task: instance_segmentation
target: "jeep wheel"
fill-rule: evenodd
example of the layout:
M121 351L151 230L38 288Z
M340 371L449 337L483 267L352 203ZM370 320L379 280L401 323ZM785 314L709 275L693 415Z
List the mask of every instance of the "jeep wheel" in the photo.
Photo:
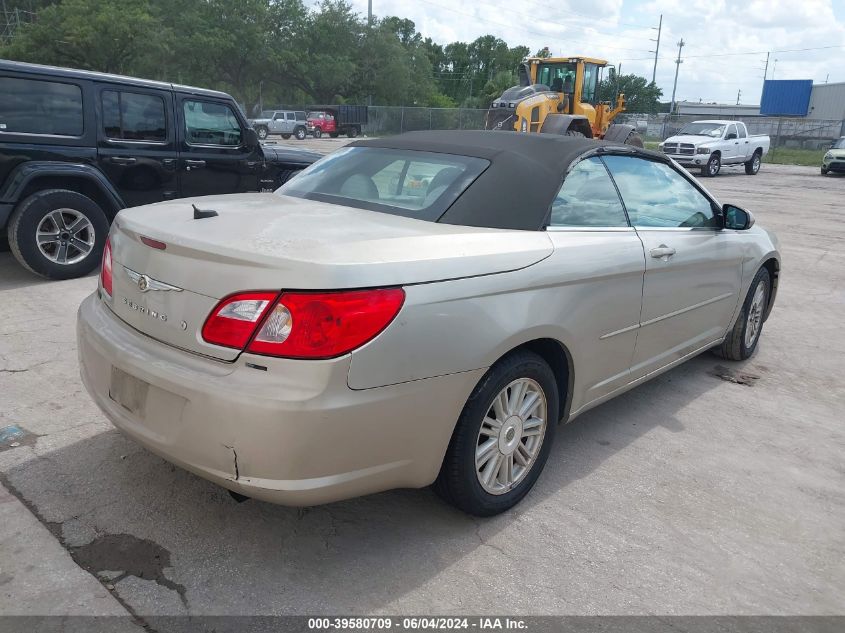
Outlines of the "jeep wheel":
M317 139L321 138L322 134L322 132L321 128L315 128L313 132L313 135L315 139Z
M291 138L291 134L287 133L281 135L284 140L287 140Z
M267 127L263 126L258 126L256 130L257 135L260 140L264 140L268 137L269 133L269 131Z
M109 228L109 223L104 212L97 203L83 195L69 190L53 189L38 192L21 201L14 210L8 225L8 240L13 255L23 266L32 272L50 279L69 279L82 276L94 270L99 264Z
M295 131L294 133L297 140L303 140L306 138L307 132L306 134L306 129L303 127L298 127Z

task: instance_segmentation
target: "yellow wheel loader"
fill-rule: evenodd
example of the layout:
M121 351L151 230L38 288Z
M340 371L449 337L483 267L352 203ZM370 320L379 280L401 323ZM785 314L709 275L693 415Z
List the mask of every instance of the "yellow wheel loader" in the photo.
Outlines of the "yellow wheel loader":
M614 103L598 101L597 91L602 70L608 61L586 57L568 57L564 58L526 58L519 66L519 85L509 88L491 105L486 118L486 129L538 133L547 133L604 139L642 147L643 142L635 127L627 124L611 124L612 119L625 110L624 94L617 95Z

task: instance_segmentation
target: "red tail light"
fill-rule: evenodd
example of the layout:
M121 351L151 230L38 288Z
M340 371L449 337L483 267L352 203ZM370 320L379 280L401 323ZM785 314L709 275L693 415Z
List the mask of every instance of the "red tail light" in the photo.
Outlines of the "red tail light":
M110 242L110 238L108 238L104 247L101 270L101 284L104 291L111 297L113 290L113 264L112 251Z
M203 338L209 342L232 347L246 348L251 353L289 358L322 359L340 356L365 344L386 328L398 313L404 301L404 290L397 288L388 289L324 292L287 292L278 297L271 293L244 293L224 299L214 310L203 328ZM259 301L262 305L248 305L241 309L250 315L249 319L234 319L226 313L228 305Z
M207 319L202 329L202 336L207 342L226 347L243 349L256 329L265 314L278 296L278 292L248 292L229 296L221 300Z

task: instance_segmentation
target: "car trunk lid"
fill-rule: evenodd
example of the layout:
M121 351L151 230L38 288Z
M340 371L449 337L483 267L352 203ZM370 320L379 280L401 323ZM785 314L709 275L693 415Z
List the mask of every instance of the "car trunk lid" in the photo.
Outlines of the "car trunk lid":
M225 360L233 360L239 352L203 342L200 331L205 320L221 297L247 290L326 290L407 285L505 272L529 266L547 257L554 250L545 232L511 231L441 224L284 196L261 194L244 194L172 201L121 211L111 238L114 261L113 311L134 328L168 344ZM202 210L216 210L217 216L194 219L193 205Z

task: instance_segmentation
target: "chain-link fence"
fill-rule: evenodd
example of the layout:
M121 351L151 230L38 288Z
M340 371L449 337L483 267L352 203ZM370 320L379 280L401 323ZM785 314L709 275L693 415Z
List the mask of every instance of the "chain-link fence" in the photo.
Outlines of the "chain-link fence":
M398 106L370 106L369 111L369 122L363 129L364 133L373 136L381 136L419 130L435 130L484 129L485 123L486 110L482 109L407 107Z
M806 149L819 149L828 147L831 141L845 135L845 120L827 120L803 118L731 116L678 115L623 113L613 121L635 125L647 140L660 141L676 134L687 123L698 120L716 119L741 121L746 124L749 134L759 134L771 136L771 147L790 147Z
M790 147L806 149L819 149L828 147L833 140L845 135L845 120L827 120L800 118L720 115L716 116L696 115L645 114L625 112L616 117L613 123L625 123L634 125L647 141L661 141L677 133L686 123L698 120L717 119L735 120L744 122L750 134L762 134L770 136L772 147ZM370 106L368 110L368 123L362 127L362 132L369 136L383 136L418 130L439 130L484 129L487 110L483 109L412 107L398 106ZM308 108L287 106L276 108L303 110Z

